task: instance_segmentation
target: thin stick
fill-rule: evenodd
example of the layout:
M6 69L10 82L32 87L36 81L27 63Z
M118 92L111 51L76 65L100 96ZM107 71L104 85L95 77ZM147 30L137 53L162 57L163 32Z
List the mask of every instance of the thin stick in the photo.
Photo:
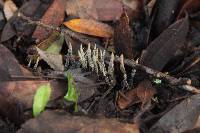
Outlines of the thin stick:
M40 21L35 21L30 18L26 16L22 13L18 12L18 17L23 18L21 19L25 20L30 24L31 24L43 27L43 28L50 29L56 31L61 32L73 38L78 40L85 45L91 44L91 42L89 40L81 38L79 34L70 30L66 28L62 28L50 25L48 25L44 23L43 23ZM101 46L96 44L96 47L103 50L106 49ZM92 44L93 47L95 44Z
M196 88L192 86L191 85L191 80L186 78L180 78L178 79L174 77L163 73L152 69L143 65L139 64L132 60L126 59L124 60L124 64L125 64L132 68L141 70L146 72L146 73L151 75L157 78L162 78L167 81L169 82L169 84L178 86L182 89L193 92L194 93L200 93L200 91ZM76 33L67 29L62 29L58 27L56 27L49 25L43 23L39 21L34 21L27 17L21 13L18 13L18 16L27 21L31 24L35 24L42 27L58 31L62 32L70 36L71 37L76 39L87 45L90 42L80 38ZM106 62L108 62L110 58L110 57L107 51L106 56ZM115 60L115 62L120 62L120 58L118 57L116 57ZM102 48L103 47L99 48L102 49Z
M139 64L138 64L135 62L131 60L126 59L125 61L124 59L124 63L129 66L133 68L142 70L151 75L158 78L162 78L166 80L172 85L177 86L181 89L183 89L189 91L193 93L200 93L200 90L193 86L191 86L191 80L186 78L180 78L178 79L174 77L163 73L152 69L143 65ZM116 58L115 61L120 62L120 59L118 58Z
M14 75L10 75L11 79L18 80L44 80L45 78L48 79L56 79L63 80L67 80L67 78L65 77L49 76L28 76Z
M159 78L163 79L167 81L172 85L191 85L191 80L187 78L180 78L178 79L174 77L163 73L158 71L145 66L137 63L135 61L128 59L124 59L124 64L132 68L141 70L146 72L146 73L151 75L157 78ZM120 62L120 58L119 57L115 57L115 62ZM106 57L106 62L108 62L109 58L110 57Z

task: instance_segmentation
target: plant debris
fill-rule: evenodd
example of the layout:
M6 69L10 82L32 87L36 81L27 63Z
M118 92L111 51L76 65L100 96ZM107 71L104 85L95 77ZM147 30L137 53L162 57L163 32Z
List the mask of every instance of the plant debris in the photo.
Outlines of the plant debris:
M65 1L63 0L54 0L50 7L48 9L43 16L41 20L41 22L54 26L60 26L62 23L64 19L64 13ZM34 38L36 38L40 40L46 39L52 32L50 29L46 29L42 27L38 26L35 30L32 36Z
M79 17L83 19L92 19L104 21L118 20L120 17L123 11L123 6L119 1L113 0L108 0L110 1L104 0L68 0L66 3L66 13L71 16L74 16Z
M109 25L95 21L95 20L78 19L74 19L66 22L64 22L64 25L71 29L72 30L77 32L86 34L100 37L104 37L108 38L112 37L113 33L113 29Z
M120 55L121 54L125 54L123 55L127 58L132 58L134 54L133 51L133 44L134 46L133 37L133 32L130 26L130 22L129 17L128 17L126 12L124 12L121 17L119 21L116 25L114 31L115 31L114 34L114 42L116 53Z
M136 88L129 91L128 91L124 94L119 93L119 97L117 101L117 106L118 104L119 109L121 109L121 110L126 108L136 103L142 102L142 107L143 109L143 105L148 102L151 101L151 97L152 99L155 93L156 95L156 91L155 89L152 85L150 81L146 80L147 81L142 81Z
M187 99L186 99L182 102L176 106L170 111L166 114L152 127L150 132L154 133L163 132L168 132L172 133L181 132L191 128L194 126L197 120L200 113L199 110L200 106L199 105L199 95L194 95Z
M163 69L165 66L174 56L178 49L184 46L184 42L186 38L188 32L189 26L189 22L188 17L178 21L174 24L172 25L166 30L157 38L152 42L149 45L143 52L141 56L140 63L144 65L160 71L163 70Z
M74 116L72 117L68 114L64 112L60 112L46 111L48 112L44 112L41 116L36 119L33 119L24 124L21 130L20 130L16 133L25 133L29 131L31 131L35 133L44 132L50 132L55 133L57 132L62 133L74 131L81 132L92 132L96 133L100 132L102 133L111 132L115 129L116 131L114 132L119 133L121 132L126 133L130 133L128 132L135 133L139 133L139 129L138 129L137 125L129 124L124 124L119 122L115 120L103 119L93 119L85 117ZM55 126L58 127L62 127L60 128L54 128ZM43 122L40 124L38 123Z
M0 132L9 131L22 133L27 132L113 132L154 133L160 132L180 133L200 130L197 121L199 115L198 101L200 92L200 26L199 22L200 14L200 5L199 0L82 0L0 0L0 33L1 39L0 54Z

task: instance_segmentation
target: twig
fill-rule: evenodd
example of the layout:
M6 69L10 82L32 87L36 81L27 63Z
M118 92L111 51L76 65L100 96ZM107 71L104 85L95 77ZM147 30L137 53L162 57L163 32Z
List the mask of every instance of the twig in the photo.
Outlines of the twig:
M200 90L196 88L193 86L191 86L191 80L187 78L179 78L179 79L169 75L163 73L158 71L145 66L137 63L134 61L129 59L125 59L124 62L124 64L130 67L135 69L144 71L148 74L149 74L157 78L161 78L167 81L170 85L177 86L179 87L177 88L183 89L189 91L193 93L200 93ZM120 62L120 58L118 57L116 57L115 60L115 62ZM109 57L106 57L106 60L109 60Z
M186 78L180 78L178 79L174 77L163 73L152 69L143 65L139 64L132 60L126 59L124 60L124 64L125 64L132 68L141 70L146 72L146 73L151 75L157 78L161 78L169 82L169 84L176 86L178 86L182 89L193 92L194 93L200 93L200 90L192 86L191 85L191 80ZM88 45L90 42L84 39L82 39L74 32L67 29L64 29L57 27L45 24L39 21L34 21L27 17L21 13L18 13L18 16L27 21L31 24L35 24L42 27L58 31L70 36L71 37L76 39L82 42L83 44ZM108 62L110 58L110 57L107 51L106 56L106 61L104 62ZM116 57L115 60L115 62L120 62L120 58L118 57ZM102 49L103 47L98 46L98 48Z
M59 76L61 77L55 76L28 76L14 75L10 75L11 79L16 80L38 80L51 79L66 80L68 79L65 77L63 77Z
M192 86L188 85L181 85L183 86L178 86L181 88L188 91L195 93L200 93L200 90Z
M45 24L45 23L40 22L42 21L35 21L30 18L26 16L22 13L18 12L18 17L19 17L26 21L30 24L31 24L43 27L44 28L49 29L60 32L64 33L64 34L69 36L77 40L78 40L85 45L91 44L93 45L90 45L93 47L95 44L93 44L89 41L89 40L81 38L79 34L70 30L66 28L62 28L50 25ZM101 46L96 44L96 45L97 49L98 48L103 50L106 49Z
M158 71L145 66L137 63L134 61L129 59L125 59L124 62L124 64L132 68L139 70L145 71L146 73L151 75L157 78L161 78L167 81L172 85L191 85L191 80L187 78L180 78L178 79L174 77L163 73ZM115 62L120 62L120 58L119 57L115 57ZM110 57L106 57L107 62L106 60L107 63L109 59L109 58Z

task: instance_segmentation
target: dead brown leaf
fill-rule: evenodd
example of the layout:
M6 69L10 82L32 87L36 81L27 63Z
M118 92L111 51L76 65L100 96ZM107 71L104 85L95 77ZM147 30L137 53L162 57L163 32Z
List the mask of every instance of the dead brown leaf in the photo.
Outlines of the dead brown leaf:
M16 35L16 32L13 28L9 22L4 26L1 36L1 42L7 41L8 40Z
M117 102L118 108L122 110L136 103L141 102L142 102L142 108L144 104L151 100L151 99L154 95L156 92L155 88L154 88L149 80L145 80L141 82L140 82L138 86L134 89L132 89L128 91L124 94L124 96L119 94L119 96Z
M31 76L32 74L26 69L21 66L15 58L15 57L7 48L2 45L0 45L0 95L0 115L6 117L15 122L18 123L22 122L25 119L23 114L26 109L30 109L32 107L32 103L34 95L36 91L40 85L49 83L50 81L16 81L12 78L13 74L15 76ZM53 92L52 93L52 99L50 100L54 100L61 96L64 96L66 88L66 82L52 81L51 82Z
M141 64L157 70L161 71L172 57L174 57L175 53L180 47L184 46L184 42L186 38L188 32L189 26L189 22L188 17L185 18L180 20L173 24L167 29L158 37L152 42L149 45L143 52L141 56L140 62Z
M15 57L7 48L2 45L0 45L0 76L1 74L0 79L0 81L4 81L11 80L10 76L11 74L16 75L23 75L22 70L18 62Z
M68 0L66 4L66 11L68 15L75 16L86 19L92 19L104 21L116 20L119 19L123 11L122 5L119 1L115 0Z
M115 49L117 54L119 55L123 54L126 58L132 58L133 56L133 32L130 26L129 25L129 19L126 13L123 13L123 14L120 19L116 25L114 29L114 43Z
M19 12L20 12L29 17L34 16L34 13L38 12L36 11L38 10L42 10L38 7L41 6L42 3L41 0L31 0L27 2L26 2L20 7ZM44 5L43 8L45 7Z
M66 84L62 82L54 81L36 81L32 80L34 81L8 81L0 82L0 114L3 116L7 117L11 120L18 123L22 122L24 119L24 111L32 108L32 104L35 92L41 85L46 84L50 82L52 87L51 86L52 90L51 101L56 99L62 96L64 96L66 87Z
M200 1L198 0L186 0L188 1L184 1L184 3L178 15L177 19L180 19L185 16L185 12L187 12L189 14L199 11L200 7Z
M1 38L1 42L7 41L8 40L13 37L18 33L18 34L22 34L26 36L28 36L32 34L35 28L35 26L29 24L18 17L17 18L17 14L15 14L12 18L11 17L5 26L3 30ZM27 2L26 2L20 7L19 12L20 12L29 17L34 18L34 20L41 18L45 10L48 8L49 4L50 3L42 2L39 0L31 0Z
M141 18L142 14L141 14L143 11L143 5L144 5L142 0L120 0L123 4L125 9L126 9L128 15L131 21L133 17L135 19Z
M64 21L64 25L71 29L72 30L77 32L86 34L95 36L109 38L113 36L113 31L112 27L108 25L94 20L80 19L72 19L72 20L65 22Z
M78 69L69 69L68 72L69 72L73 75L76 86L77 92L79 93L78 102L79 103L89 98L94 95L97 89L98 84L97 86L96 83L97 85L96 80L97 79L94 75L94 77L86 76L82 72L81 68L76 68Z
M62 23L64 19L65 13L65 0L54 0L50 7L48 9L45 13L41 20L41 22L46 24L49 25L56 26L60 26ZM44 27L38 26L37 27L34 32L32 36L34 38L36 38L41 41L47 38L52 32L52 30L43 28Z
M72 116L66 113L67 112L46 111L45 112L41 114L39 118L29 120L23 125L21 129L16 132L19 133L25 133L29 132L38 133L44 132L59 133L69 133L75 131L73 132L80 133L113 133L111 132L120 133L139 133L139 129L137 125L124 123L121 123L116 120L112 119L92 119L87 117L79 116Z
M186 99L179 104L177 105L173 108L156 122L154 126L150 128L150 133L162 133L166 132L175 133L179 133L192 128L195 124L199 116L200 112L200 95L198 94L199 95L194 95L189 98Z

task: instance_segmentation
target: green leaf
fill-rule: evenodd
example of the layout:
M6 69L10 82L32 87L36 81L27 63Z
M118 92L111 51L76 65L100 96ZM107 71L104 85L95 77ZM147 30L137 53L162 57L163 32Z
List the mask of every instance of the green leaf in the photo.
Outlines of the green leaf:
M40 86L36 92L35 97L34 95L33 108L33 116L35 117L39 115L45 108L45 107L47 104L50 98L51 92L51 88L49 82L48 84Z
M61 33L59 39L51 43L50 45L45 51L52 54L60 54L60 50L61 51L64 40L64 37Z
M156 79L155 78L154 83L159 84L163 83L162 82L160 79Z
M66 72L65 75L67 76L68 82L68 91L66 95L65 94L64 99L68 101L75 102L75 111L77 111L78 110L77 105L78 99L78 95L76 89L74 80L72 74L68 72Z

